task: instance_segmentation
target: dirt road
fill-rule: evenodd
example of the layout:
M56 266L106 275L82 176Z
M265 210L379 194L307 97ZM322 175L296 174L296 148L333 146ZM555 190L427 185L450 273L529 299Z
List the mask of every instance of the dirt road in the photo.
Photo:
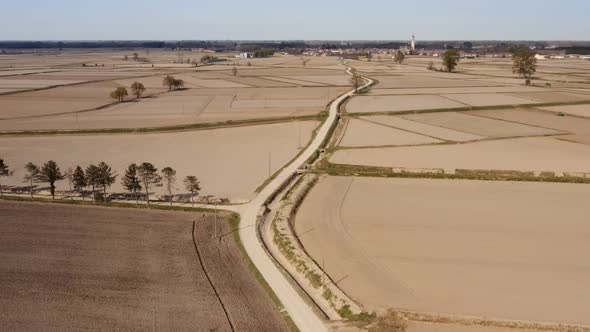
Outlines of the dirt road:
M241 216L240 237L248 255L272 288L290 315L292 319L301 331L327 331L326 327L322 321L314 312L308 303L303 299L280 271L268 255L258 237L256 224L258 215L266 200L315 153L328 133L333 123L337 120L338 106L345 98L352 95L355 91L350 91L333 101L330 105L328 118L319 130L313 141L299 157L281 171L275 179L270 182L248 206ZM369 80L365 87L371 84L373 80Z

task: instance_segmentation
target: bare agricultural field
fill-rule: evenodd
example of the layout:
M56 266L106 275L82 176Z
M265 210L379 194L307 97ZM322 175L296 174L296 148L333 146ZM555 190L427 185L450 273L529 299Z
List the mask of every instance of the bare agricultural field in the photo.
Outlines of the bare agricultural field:
M103 83L97 84L91 83L82 85L58 87L52 89L19 93L0 96L0 119L5 119L31 117L72 112L96 108L114 102L108 95L117 85L111 85Z
M525 124L554 129L556 130L578 134L590 134L590 119L586 119L566 116L559 116L553 113L527 109L510 109L506 110L488 110L472 112L464 112L467 114L471 114L479 116Z
M564 106L546 107L542 107L541 109L553 112L562 113L578 116L590 118L590 104L586 104L588 105L570 105Z
M342 164L377 166L387 167L422 168L430 169L442 168L449 173L453 173L455 169L484 170L546 171L560 174L564 172L590 172L590 146L569 142L548 137L521 138L486 141L462 144L428 146L358 149L337 150L330 160L335 163Z
M349 76L336 57L325 59L307 59L314 66L304 67L300 57L278 55L267 59L250 59L255 66L246 66L247 62L233 58L235 53L215 54L229 61L198 67L184 62L191 59L198 60L204 53L187 51L182 54L160 50L140 51L138 55L151 61L146 63L129 60L134 52L122 50L108 51L69 51L58 54L40 53L35 57L27 54L4 57L6 66L16 73L20 71L31 75L1 77L0 82L0 94L22 89L49 88L45 90L0 95L0 131L42 130L61 130L157 127L177 125L310 115L319 114L330 101L350 88ZM172 75L185 81L184 89L172 92L161 85L164 75ZM130 94L121 105L116 104L109 94L118 87L127 87ZM142 83L147 89L143 94L144 99L136 103L129 88L136 81ZM235 103L237 107L232 107L232 100L253 100ZM238 69L236 77L231 71L234 67ZM181 58L184 63L176 63Z
M562 132L551 129L498 120L477 116L478 112L469 114L457 112L444 112L442 113L432 113L404 115L403 118L427 124L487 137L505 137L526 136L549 135L561 134Z
M357 96L352 98L346 105L346 111L350 113L363 113L386 112L398 112L414 110L441 109L446 108L457 108L464 107L467 105L438 96L432 95L409 95L407 96L399 95L397 96Z
M535 100L539 102L545 103L564 102L577 102L585 100L590 100L590 95L580 94L581 93L561 92L520 92L511 94L516 96Z
M362 120L351 119L348 124L344 136L339 145L345 147L377 146L392 145L417 145L439 143L443 141L433 138L402 130Z
M488 93L500 93L523 92L535 92L544 91L540 88L523 86L508 86L504 87L467 87L445 88L423 88L391 89L381 89L379 88L371 89L369 93L371 95L400 95L407 94L409 95L414 94L460 94L481 93L479 94Z
M0 287L0 324L7 330L108 330L126 331L149 330L154 329L154 318L157 330L170 330L231 331L230 321L236 330L287 331L286 326L268 296L250 274L232 237L225 237L218 245L211 237L214 218L213 214L172 212L0 201L0 274L4 277ZM218 223L219 232L229 232L228 223L224 220ZM200 251L202 264L195 248L195 242ZM193 220L196 224L193 242ZM209 272L210 284L204 271Z
M373 116L361 117L365 120L382 124L388 126L432 137L443 140L459 142L477 140L485 138L481 136L467 133L432 125L406 119L399 116L381 115Z
M175 193L185 193L181 180L188 175L195 175L200 179L203 189L202 194L208 194L240 200L249 199L260 184L271 174L290 161L308 141L317 125L318 121L305 121L221 129L168 133L104 135L9 137L0 137L0 155L15 171L14 175L3 182L4 185L21 186L24 173L24 165L30 161L40 164L48 160L55 160L64 169L78 165L85 167L89 164L104 161L121 175L130 163L152 162L159 169L169 166L177 170L178 182L175 186ZM110 191L123 192L119 177ZM58 188L64 190L68 187L67 181L63 181L58 184ZM155 188L157 194L164 193L164 188Z
M399 88L427 88L450 87L473 87L488 86L486 87L500 86L501 84L494 82L481 82L470 80L454 79L440 78L433 74L432 77L419 77L406 75L402 76L374 76L379 82L375 87L380 89Z
M109 83L104 82L99 88L97 83L90 89L84 89L89 95L81 95L76 98L54 100L57 106L47 110L59 113L66 112L66 114L37 116L20 119L3 118L0 110L0 130L8 131L21 130L81 129L159 127L165 126L224 121L308 115L315 115L324 110L329 102L347 89L342 87L248 88L192 89L161 94L154 98L144 98L139 101L132 101L88 112L77 112L76 107L95 107L100 104L79 104L102 95L104 104L113 101L106 97L111 89L106 87ZM11 96L15 101L14 112L18 112L16 106L21 107L25 104L21 97ZM40 112L38 102L30 102L30 111L34 114ZM145 94L162 92L162 89L148 88ZM70 91L81 91L81 87L69 87ZM103 91L96 96L97 91ZM161 78L157 79L161 85Z
M590 269L586 254L590 249L587 239L590 227L584 206L590 197L587 185L521 182L517 183L445 180L325 177L313 188L296 217L295 228L304 246L315 260L325 262L325 269L344 291L368 310L382 310L390 307L421 312L482 317L504 320L517 320L590 325L586 309L590 304L590 289L586 287Z
M481 94L473 93L471 94L451 94L441 95L443 97L458 101L458 102L472 106L483 106L506 105L529 104L536 103L537 101L529 99L513 96L506 94L498 94L494 93L488 94Z
M31 79L27 76L28 79L14 79L6 78L0 79L0 88L28 89L33 89L42 88L50 86L64 85L78 83L83 81L56 79L51 80L41 79Z

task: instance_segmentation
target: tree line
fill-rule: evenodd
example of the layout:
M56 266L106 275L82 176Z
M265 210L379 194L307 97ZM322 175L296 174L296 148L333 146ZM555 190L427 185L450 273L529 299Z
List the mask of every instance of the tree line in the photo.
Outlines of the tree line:
M522 45L518 45L510 47L508 50L512 55L512 59L513 63L512 68L513 73L516 74L525 79L526 85L530 85L530 78L536 73L537 63L537 59L535 58L535 54L528 46ZM430 70L439 71L454 72L460 60L460 54L458 50L451 49L444 52L442 56L443 69L436 69L433 62L429 63L427 68ZM394 59L394 61L398 61Z
M168 88L168 91L176 90L184 87L185 83L182 79L176 79L174 76L168 75L163 78L162 85ZM127 88L123 87L119 87L110 93L110 97L119 101L120 102L124 102L125 97L128 96L128 92ZM137 100L141 98L146 89L142 83L136 81L131 84L130 88L133 94Z
M33 188L36 183L48 183L53 201L55 197L56 182L67 179L70 186L70 192L77 192L84 199L84 192L87 187L91 189L93 202L107 200L107 191L116 181L118 175L106 162L101 162L96 165L90 164L84 169L78 165L73 171L71 168L63 173L55 161L51 160L40 166L30 162L25 165L25 174L22 181L29 186L31 200L34 192ZM176 175L176 170L170 167L164 167L160 172L152 163L144 162L140 164L131 163L126 169L120 181L125 190L132 194L138 205L140 193L145 190L144 198L148 207L150 203L149 198L150 188L164 185L168 194L170 206L172 207L173 187L177 180ZM196 176L190 175L183 179L184 188L191 194L191 203L194 208L194 196L198 195L201 190L200 182ZM0 158L0 179L13 175L6 162ZM0 196L4 195L0 182Z

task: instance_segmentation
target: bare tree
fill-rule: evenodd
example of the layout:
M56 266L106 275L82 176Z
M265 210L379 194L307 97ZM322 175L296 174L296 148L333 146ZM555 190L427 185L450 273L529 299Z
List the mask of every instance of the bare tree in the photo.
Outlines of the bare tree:
M457 66L459 62L460 58L459 52L456 50L446 50L448 51L444 52L442 58L443 64L447 72L453 72Z
M133 93L136 97L138 99L140 99L143 93L146 89L144 85L142 83L135 81L137 82L133 82L130 87Z
M168 193L169 194L170 206L172 206L172 192L173 186L176 181L176 171L170 167L166 167L162 169L162 176L165 182Z
M174 79L173 83L174 89L175 90L181 88L183 88L185 83L184 82L182 79Z
M124 97L128 95L128 92L126 88L122 87L118 87L118 88L111 92L109 96L113 99L119 100L117 101L122 102L124 101Z
M405 59L405 55L401 50L397 50L394 56L394 62L395 62L401 65Z
M194 196L198 195L201 189L199 179L195 176L187 176L184 180L183 182L186 189L187 190L191 193L191 200L192 206L194 209Z
M512 58L513 62L513 66L512 69L513 73L517 74L521 77L525 79L530 85L530 78L536 73L537 61L533 52L527 47L522 47L517 49L514 53Z
M358 88L361 86L364 81L363 77L354 70L353 72L352 70L352 75L350 79L350 81L353 85L355 88L355 93L358 92Z
M34 183L39 181L40 171L39 167L31 162L30 162L25 165L25 175L23 178L23 182L27 183L29 186L29 190L31 199L33 199L34 185Z
M171 92L174 87L174 84L175 80L174 76L168 75L163 78L163 83L162 81L163 86L169 87L168 88L169 92L170 90Z

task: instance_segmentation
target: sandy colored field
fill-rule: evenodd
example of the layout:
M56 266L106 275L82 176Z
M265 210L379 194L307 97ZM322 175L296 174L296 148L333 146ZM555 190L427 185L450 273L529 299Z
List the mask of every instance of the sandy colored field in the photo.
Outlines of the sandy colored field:
M77 113L20 119L12 119L0 120L0 130L78 129L121 128L153 127L234 120L307 115L313 115L325 110L326 105L346 89L335 87L319 87L309 88L300 87L296 88L264 88L192 89L162 94L155 98L145 98L138 102L133 101L94 111ZM12 95L17 105L23 106L23 102L18 95ZM38 112L38 103L30 103L32 113ZM164 91L161 89L149 88L146 93ZM59 99L58 105L67 105L68 100ZM89 99L97 90L88 89ZM76 111L75 109L55 108L55 112L62 110ZM110 88L101 88L106 95ZM74 103L77 99L72 98L69 102ZM113 102L109 98L103 102ZM95 103L87 106L96 106Z
M570 105L566 106L546 107L541 108L552 112L558 112L585 117L590 117L590 104L586 105Z
M532 110L516 109L510 109L508 110L496 110L469 112L465 112L465 113L497 119L533 125L541 127L550 128L561 131L574 133L577 134L590 134L590 120L566 116L562 117L552 113Z
M324 86L326 85L321 83L315 82L305 81L301 80L288 78L280 77L264 77L265 79L294 84L304 86Z
M0 119L6 119L38 116L73 112L95 108L114 102L108 94L119 85L106 83L92 83L72 86L59 87L51 89L13 94L0 96Z
M351 119L348 124L344 136L339 145L345 147L377 146L390 145L416 145L438 143L442 141L429 137L390 127L362 120Z
M14 176L2 181L4 185L20 186L24 171L23 167L29 161L41 163L51 159L55 160L63 169L105 161L121 175L130 163L152 162L158 168L169 166L177 170L176 193L185 193L181 180L188 175L196 175L201 181L204 196L208 194L237 199L249 199L254 191L269 176L269 152L272 173L283 166L297 154L299 145L305 146L319 122L307 121L222 129L172 133L144 134L26 137L0 137L0 155L15 171ZM110 190L116 192L124 191L119 182L120 177ZM60 181L58 188L67 189L67 181ZM155 193L163 193L163 188L158 188Z
M376 116L361 117L365 120L378 123L392 127L444 140L460 142L482 139L484 137L467 133L432 125L426 124L416 121L405 119L399 116L382 115Z
M274 108L297 107L325 107L327 103L323 100L319 99L290 99L292 100L284 99L273 99L257 100L251 99L247 100L246 99L242 100L236 100L232 102L231 106L234 108Z
M584 255L590 248L587 238L590 227L584 208L590 196L587 185L546 183L531 183L326 177L321 180L304 202L296 218L296 231L303 234L300 239L316 261L324 261L328 272L350 296L370 309L396 308L445 314L468 315L509 319L585 324L590 323L586 308L590 305L590 289L586 287L590 272L590 266Z
M543 137L539 138L519 138L450 145L386 148L378 148L346 150L337 150L331 159L333 163L390 167L423 168L442 168L451 173L456 169L487 170L547 171L552 171L557 173L568 172L590 172L590 146L560 140L553 138Z
M403 118L432 125L482 136L491 137L505 137L560 134L561 132L551 129L532 126L481 117L477 116L478 112L469 114L456 112L445 112L443 113L415 114L406 115L402 116Z
M517 93L514 93L515 96L520 97L536 100L536 101L545 103L562 102L576 102L586 100L590 100L590 95L576 93L566 92L521 92Z
M441 95L444 97L466 104L473 106L482 106L505 105L528 104L535 103L535 100L522 98L513 96L506 94L478 94L474 93L472 94L453 94Z
M195 236L205 266L236 329L243 330L285 331L286 327L264 290L259 286L247 269L233 239L226 237L219 246L211 239L212 215L140 210L23 203L0 201L0 227L2 240L0 244L0 272L3 276L0 291L3 295L0 299L0 323L7 330L107 330L130 331L153 329L153 308L155 312L157 330L166 331L180 330L229 331L230 325L218 299L207 279L198 258L192 238L192 221L197 220ZM224 220L218 223L221 233L230 229Z
M352 113L394 112L417 110L436 109L465 107L467 105L438 96L432 95L414 95L400 96L360 96L354 97L347 103L346 108L347 112Z
M389 95L412 94L455 94L478 93L498 93L521 92L529 92L544 91L540 88L523 86L508 86L504 87L467 87L445 88L423 88L391 89L387 89L377 88L373 89L368 93L371 95Z
M402 76L374 76L379 82L376 88L420 88L453 87L463 87L492 86L498 86L501 84L488 82L480 82L471 80L449 79L436 77L434 74L430 77Z
M60 53L40 52L35 56L29 54L1 56L0 67L5 67L0 73L12 72L31 75L16 75L3 77L0 81L0 93L59 84L64 85L82 82L97 81L92 83L63 86L42 91L26 92L0 96L0 130L39 130L155 127L198 123L318 114L334 98L349 89L349 77L337 57L317 59L310 58L307 67L303 67L300 57L278 55L267 59L234 59L235 53L215 53L219 57L226 57L227 61L211 65L195 67L185 63L174 63L180 58L198 60L204 53L185 51L180 53L162 50L137 50L140 57L148 58L150 63L123 60L126 55L131 58L134 52L123 50L69 50ZM142 83L147 89L143 96L158 96L154 98L147 98L140 103L109 106L113 101L109 95L116 87L124 86L128 88L135 81ZM170 93L161 85L164 75L172 75L185 81L185 89ZM233 76L232 71L234 67L238 69L237 76ZM239 100L235 108L231 105L233 100Z
M411 321L408 325L408 332L539 332L542 330L528 329L505 328L486 326L467 325L453 324L445 324L447 323L439 324L433 323L415 322Z
M80 82L81 81L67 80L62 80L54 79L56 80L33 79L11 79L8 78L4 79L0 79L0 88L20 88L24 89L29 88L33 89L36 88L42 88L50 86L63 85L71 84Z

